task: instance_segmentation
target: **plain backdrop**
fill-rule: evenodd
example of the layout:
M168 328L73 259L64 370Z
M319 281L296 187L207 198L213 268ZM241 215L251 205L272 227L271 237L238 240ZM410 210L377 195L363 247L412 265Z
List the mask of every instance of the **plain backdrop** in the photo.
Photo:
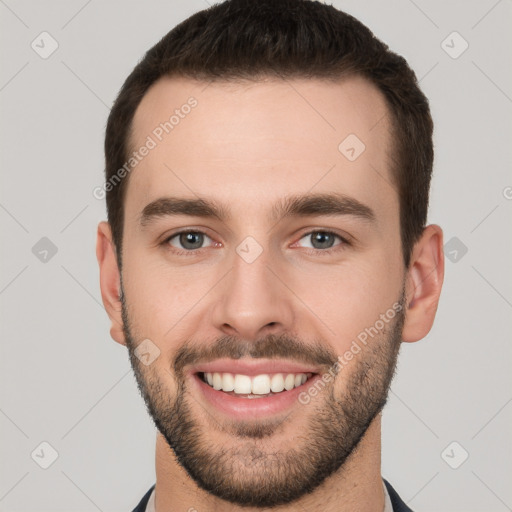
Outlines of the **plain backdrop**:
M1 315L0 394L0 510L13 512L130 511L155 480L154 465L155 429L136 387L125 349L109 337L109 322L101 302L95 248L96 226L106 217L105 203L94 198L92 190L103 182L103 143L106 118L121 84L145 51L179 22L209 4L201 0L172 1L82 0L52 1L0 0L1 69L0 74L1 135L1 168L0 222L2 229L0 292ZM512 141L511 1L350 0L333 2L335 6L356 16L412 65L430 102L435 124L436 156L429 221L442 225L445 235L446 275L435 326L422 342L402 345L398 370L383 417L382 473L416 512L498 512L512 509L511 467L512 386L511 370L512 285L511 281Z

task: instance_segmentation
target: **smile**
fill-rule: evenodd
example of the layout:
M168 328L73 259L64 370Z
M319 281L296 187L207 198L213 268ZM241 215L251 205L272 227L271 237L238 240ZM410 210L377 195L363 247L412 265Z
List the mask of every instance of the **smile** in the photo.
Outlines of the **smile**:
M198 375L202 380L215 390L244 398L259 398L276 394L291 390L302 385L312 377L314 373L285 373L263 374L252 376L241 374L234 374L226 372L200 372Z

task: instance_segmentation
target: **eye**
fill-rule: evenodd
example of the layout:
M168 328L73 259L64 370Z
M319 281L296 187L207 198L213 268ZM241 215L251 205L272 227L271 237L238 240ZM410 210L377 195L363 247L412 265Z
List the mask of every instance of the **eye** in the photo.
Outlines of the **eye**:
M178 251L190 252L202 249L206 239L213 243L211 238L204 233L199 231L182 231L174 234L165 239L163 243L165 245L169 245L179 250ZM211 242L208 246L214 245Z
M310 240L309 245L305 246L318 251L328 253L334 250L339 246L349 245L349 242L339 235L331 231L317 230L316 231L312 231L304 235L299 241L306 240ZM335 243L337 238L339 243Z

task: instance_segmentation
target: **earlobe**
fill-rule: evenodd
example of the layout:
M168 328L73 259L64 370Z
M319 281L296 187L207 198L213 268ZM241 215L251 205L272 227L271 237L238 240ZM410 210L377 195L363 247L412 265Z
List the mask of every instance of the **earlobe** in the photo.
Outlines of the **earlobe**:
M96 254L99 266L100 274L100 286L103 304L111 321L110 335L117 342L123 345L126 345L125 337L123 332L122 309L120 298L120 277L115 248L112 238L111 228L108 223L103 221L99 223L97 231Z
M444 277L443 231L438 225L432 224L425 228L422 235L415 245L411 257L411 262L407 272L406 297L406 317L402 334L402 340L406 342L415 342L425 337L432 327L437 309Z

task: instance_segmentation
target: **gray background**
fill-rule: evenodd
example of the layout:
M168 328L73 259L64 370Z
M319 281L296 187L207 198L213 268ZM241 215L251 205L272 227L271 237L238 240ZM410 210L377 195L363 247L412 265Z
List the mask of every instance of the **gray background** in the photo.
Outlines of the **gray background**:
M32 1L0 0L2 64L0 78L2 183L0 201L0 219L2 230L0 292L1 309L0 480L0 510L5 511L130 511L155 480L154 467L155 430L137 390L125 349L109 338L109 321L101 303L95 248L96 225L105 218L105 203L92 197L93 188L102 184L104 128L109 109L121 84L143 53L181 20L208 6L205 1ZM412 64L431 103L436 129L436 161L429 221L442 225L447 243L446 276L435 326L423 341L402 346L398 371L383 418L383 474L415 511L483 512L512 510L511 469L512 388L511 383L512 247L510 233L512 185L511 164L512 72L510 67L512 3L508 0L452 1L428 0L364 1L333 2L357 17ZM51 42L37 36L47 30L60 46L45 60L30 47L33 40L48 51ZM50 462L51 450L40 443L48 442L59 456L47 470L39 465ZM453 31L457 31L470 46L455 59L465 43Z

